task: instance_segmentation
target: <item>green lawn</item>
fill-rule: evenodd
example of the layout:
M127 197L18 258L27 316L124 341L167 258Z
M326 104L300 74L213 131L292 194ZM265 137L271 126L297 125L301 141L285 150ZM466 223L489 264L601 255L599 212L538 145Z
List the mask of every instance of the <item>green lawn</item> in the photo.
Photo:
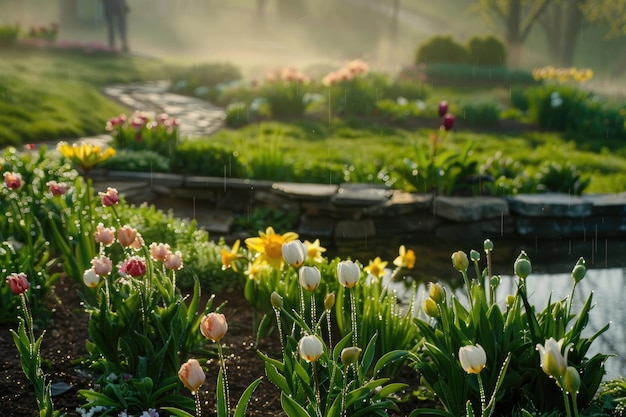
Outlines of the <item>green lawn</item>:
M105 57L58 53L29 53L0 51L0 146L15 144L65 139L103 133L103 126L107 119L123 110L120 106L102 95L100 89L106 85L141 80L164 79L163 62L157 60L133 57Z

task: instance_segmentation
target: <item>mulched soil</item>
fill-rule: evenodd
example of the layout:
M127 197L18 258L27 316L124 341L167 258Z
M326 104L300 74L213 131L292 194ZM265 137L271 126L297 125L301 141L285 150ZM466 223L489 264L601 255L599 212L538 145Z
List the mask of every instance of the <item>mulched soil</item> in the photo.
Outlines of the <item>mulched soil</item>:
M80 298L73 282L66 278L57 283L48 301L51 317L47 326L41 350L45 363L44 370L53 383L62 382L72 386L67 392L54 397L55 409L64 412L69 416L77 416L75 409L84 403L78 395L78 390L92 388L92 376L76 360L86 356L85 343L88 332L88 317L80 305ZM263 361L257 356L252 328L252 311L240 293L233 293L220 295L213 305L217 307L222 301L228 300L224 310L229 322L229 330L224 340L231 399L233 405L248 385L257 378L265 374ZM0 330L0 414L5 417L30 417L38 415L34 393L22 371L18 355L9 330L13 325L1 325ZM280 403L280 391L265 377L254 393L247 412L247 416L284 416ZM201 392L203 416L215 416L215 383L218 367L217 362L209 363L209 371ZM270 337L260 342L259 349L273 357L280 357L280 346L275 338ZM415 373L407 369L401 379L417 388ZM403 412L392 416L408 415L418 404L413 401L402 405Z

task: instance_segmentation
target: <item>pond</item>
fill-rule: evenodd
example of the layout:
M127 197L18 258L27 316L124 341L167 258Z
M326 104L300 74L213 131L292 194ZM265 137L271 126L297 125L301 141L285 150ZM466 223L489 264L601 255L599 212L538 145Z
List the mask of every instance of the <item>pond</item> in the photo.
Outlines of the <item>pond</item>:
M513 264L522 249L526 251L532 263L533 272L527 279L527 286L531 303L539 309L544 308L550 295L554 301L568 296L572 286L571 270L580 256L586 259L587 275L577 286L574 298L573 311L579 311L592 291L594 306L590 314L590 321L583 336L589 336L610 322L609 330L593 343L589 355L604 353L617 355L607 360L605 381L626 375L626 304L624 300L626 285L626 242L594 239L577 241L566 240L552 241L499 241L494 238L493 272L502 276L502 282L498 289L497 299L503 302L506 296L516 292L516 279L513 275ZM482 249L482 242L443 242L438 240L431 242L411 242L403 244L415 251L417 256L416 266L406 281L418 281L417 301L421 305L430 281L442 281L446 287L453 288L457 297L465 302L466 298L460 274L451 267L450 254L458 249L468 253L473 248L477 250ZM373 241L361 242L344 242L338 247L333 249L341 258L356 253L360 254L359 260L366 265L369 259L379 256L392 261L397 254L398 245L394 242ZM401 295L409 295L403 282L395 285ZM481 268L485 265L483 258Z

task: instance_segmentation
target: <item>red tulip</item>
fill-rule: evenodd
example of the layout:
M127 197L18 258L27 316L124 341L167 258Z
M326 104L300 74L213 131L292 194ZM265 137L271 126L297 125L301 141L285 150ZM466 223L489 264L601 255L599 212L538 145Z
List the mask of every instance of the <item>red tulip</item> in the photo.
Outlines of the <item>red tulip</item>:
M16 273L9 275L6 279L12 292L17 295L24 293L30 286L29 281L28 283L27 276L23 273Z

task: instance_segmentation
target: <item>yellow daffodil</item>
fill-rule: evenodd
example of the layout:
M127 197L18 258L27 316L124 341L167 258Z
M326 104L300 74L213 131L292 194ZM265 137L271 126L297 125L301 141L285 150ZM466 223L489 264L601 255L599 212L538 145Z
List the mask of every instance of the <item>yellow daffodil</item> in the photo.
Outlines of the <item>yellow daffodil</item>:
M414 267L416 259L416 255L412 249L407 250L404 245L401 245L399 249L399 256L394 259L393 264L399 267L410 269Z
M254 262L248 264L248 268L243 272L248 278L253 279L256 283L260 282L262 271L267 268L267 264L261 262L258 257Z
M310 242L307 240L304 242L307 248L307 258L312 261L317 263L321 263L324 259L322 254L327 250L319 244L321 240L317 239L313 242Z
M231 266L233 271L238 272L237 266L235 262L243 257L239 252L240 240L236 240L233 245L230 251L224 248L221 250L221 254L222 264L223 264L222 269L227 269Z
M57 147L60 153L65 157L71 160L75 164L87 172L96 165L106 160L115 155L116 151L112 148L108 148L103 152L100 146L87 143L69 145L67 142L60 142Z
M382 278L385 273L385 269L388 263L387 261L382 261L380 257L376 257L374 260L370 260L368 265L364 269L367 273L377 278Z
M282 270L284 263L282 252L282 246L284 243L292 241L298 238L298 234L293 232L288 232L282 235L276 233L272 227L268 227L265 232L259 231L259 237L246 238L245 242L248 248L252 251L258 252L260 254L259 259L261 262L265 262L278 270Z

